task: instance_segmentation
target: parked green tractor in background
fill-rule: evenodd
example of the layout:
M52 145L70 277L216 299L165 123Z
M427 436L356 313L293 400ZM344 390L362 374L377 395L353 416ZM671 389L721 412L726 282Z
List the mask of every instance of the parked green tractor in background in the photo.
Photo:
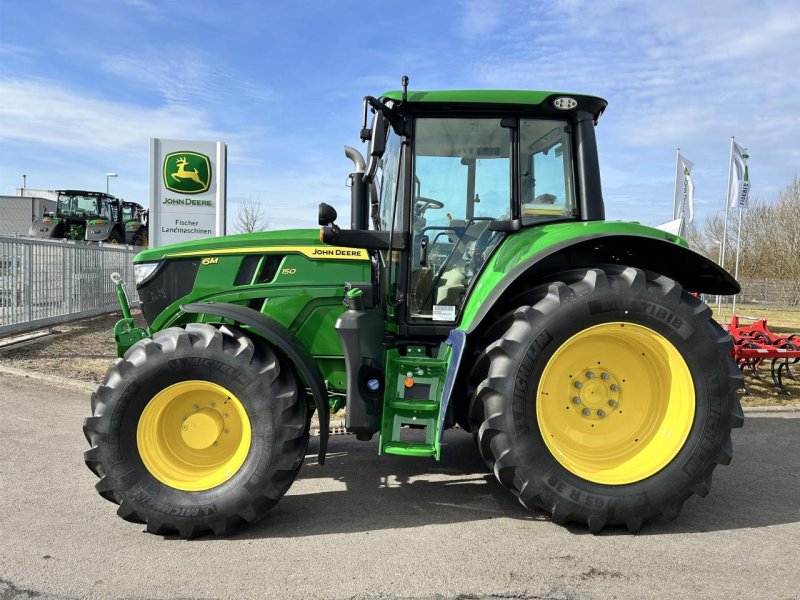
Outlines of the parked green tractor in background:
M725 270L688 248L684 239L637 224L605 221L594 127L607 102L592 96L532 91L463 91L409 92L403 90L365 99L361 139L369 142L366 159L351 147L351 228L338 227L334 208L320 204L320 230L290 230L222 237L149 249L135 257L136 284L148 330L136 329L127 312L115 331L120 356L92 397L92 413L83 427L91 447L85 454L86 465L100 478L96 490L118 506L118 515L155 533L192 537L211 531L219 535L262 517L290 487L306 455L312 412L320 419L319 463L325 462L331 406L346 398L346 428L363 441L379 434L378 453L439 459L448 450L443 431L456 425L471 432L485 464L525 507L545 509L556 523L580 522L594 532L615 524L636 532L648 518L674 518L688 496L708 493L713 469L732 460L730 430L743 422L737 391L742 379L730 356L731 340L702 301L690 293L735 294L740 286Z
M125 243L130 245L147 247L149 243L148 226L148 210L141 205L137 203L129 201L123 201L122 220L123 220L125 235Z
M56 212L44 215L34 221L28 235L39 238L97 241L109 241L113 243L122 243L124 239L120 217L121 201L108 194L82 190L57 190Z

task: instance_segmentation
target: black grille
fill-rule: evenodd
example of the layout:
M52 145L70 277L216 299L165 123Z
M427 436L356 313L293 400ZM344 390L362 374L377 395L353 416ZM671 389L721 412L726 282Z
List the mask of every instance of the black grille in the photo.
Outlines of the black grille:
M192 260L171 260L160 266L155 274L137 289L141 304L142 312L149 326L155 318L172 303L191 293L200 263L199 259Z

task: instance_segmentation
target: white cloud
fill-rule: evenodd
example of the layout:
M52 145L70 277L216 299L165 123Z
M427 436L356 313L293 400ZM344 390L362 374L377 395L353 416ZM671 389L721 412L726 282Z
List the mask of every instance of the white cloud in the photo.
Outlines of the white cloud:
M137 82L144 85L146 89L158 92L168 103L184 103L200 101L212 103L222 103L235 99L260 102L267 100L272 96L266 89L240 76L231 69L220 64L213 57L202 51L172 46L162 46L157 51L153 49L141 49L135 54L119 54L109 56L103 60L102 67L105 71L123 79L126 83Z
M218 139L223 135L212 128L209 116L202 111L188 106L170 105L159 107L148 107L95 98L50 80L34 79L0 79L0 139L30 142L52 147L75 149L79 151L102 150L132 151L146 146L149 137Z

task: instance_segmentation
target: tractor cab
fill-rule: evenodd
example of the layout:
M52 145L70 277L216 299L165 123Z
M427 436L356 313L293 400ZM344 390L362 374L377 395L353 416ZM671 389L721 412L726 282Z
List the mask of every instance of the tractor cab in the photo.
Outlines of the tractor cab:
M549 223L603 220L604 212L593 127L607 103L596 97L538 92L453 91L449 92L392 92L365 100L365 122L367 111L373 112L372 127L362 129L362 138L369 139L368 162L356 156L352 188L352 230L344 231L323 222L323 241L373 249L380 253L381 293L401 332L444 336L460 318L465 301L489 257L508 233Z

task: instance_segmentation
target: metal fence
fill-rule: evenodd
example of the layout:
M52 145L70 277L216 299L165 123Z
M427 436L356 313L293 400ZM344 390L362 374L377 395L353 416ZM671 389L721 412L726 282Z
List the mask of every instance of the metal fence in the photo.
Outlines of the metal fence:
M110 278L111 273L118 272L128 284L126 289L132 303L138 303L133 276L132 258L140 249L110 245L89 245L74 242L0 236L0 335L21 331L112 311L119 308L114 286Z
M737 303L760 306L769 309L800 310L800 281L794 280L784 280L765 278L759 278L747 279L743 278L739 280L742 290L737 297Z

